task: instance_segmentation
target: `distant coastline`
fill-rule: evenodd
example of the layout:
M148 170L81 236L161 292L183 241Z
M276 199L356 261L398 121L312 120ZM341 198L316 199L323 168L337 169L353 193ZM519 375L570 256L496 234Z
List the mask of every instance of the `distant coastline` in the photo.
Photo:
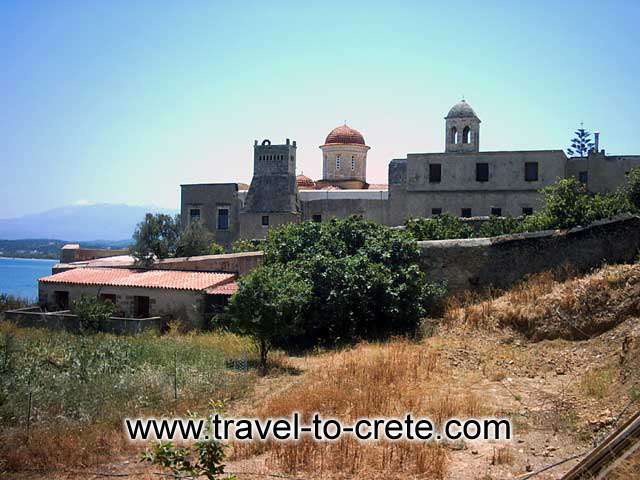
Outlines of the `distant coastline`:
M48 257L44 256L40 257L18 256L4 256L0 255L0 259L11 260L32 260L55 261L59 261L59 257Z

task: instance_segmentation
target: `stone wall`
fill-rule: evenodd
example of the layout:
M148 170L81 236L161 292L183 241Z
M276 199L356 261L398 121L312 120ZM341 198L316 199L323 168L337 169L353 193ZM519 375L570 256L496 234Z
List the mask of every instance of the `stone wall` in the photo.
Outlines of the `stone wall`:
M263 254L260 250L256 252L247 252L227 254L174 258L160 260L151 266L152 269L165 270L178 270L219 272L236 273L240 275L244 275L252 270L262 263L263 259Z
M72 332L78 332L81 330L79 321L76 315L69 313L69 311L51 312L44 312L38 307L30 307L26 308L4 312L5 319L21 327L32 328L44 328L57 331L64 330ZM100 332L131 335L136 334L149 330L160 332L163 325L163 320L159 317L153 317L141 319L137 319L116 317L113 317L101 322L98 328Z
M82 261L87 261L96 259L129 254L129 250L125 249L92 249L80 248L80 244L67 244L62 247L60 255L60 263L68 263Z
M478 239L465 239L418 242L421 253L421 266L430 281L446 281L451 293L467 290L481 290L488 287L508 288L530 274L558 268L568 264L580 271L591 269L605 263L627 262L637 258L640 250L640 216L624 216L616 219L598 222L588 227L581 227L566 231L547 231Z

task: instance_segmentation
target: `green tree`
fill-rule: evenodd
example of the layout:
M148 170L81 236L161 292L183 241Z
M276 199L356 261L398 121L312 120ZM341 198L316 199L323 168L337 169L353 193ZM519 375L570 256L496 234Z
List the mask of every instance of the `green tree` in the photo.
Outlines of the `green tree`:
M576 156L583 157L587 156L589 152L594 146L591 140L591 133L587 131L581 127L574 132L575 137L571 139L571 147L567 148L567 153L571 156Z
M259 267L239 281L239 288L232 298L228 310L231 320L231 330L252 337L257 345L260 356L260 366L265 372L267 363L267 356L272 347L285 344L288 338L302 333L302 314L310 301L311 285L296 270L284 268L278 265L266 265Z
M208 248L208 254L211 255L217 255L224 254L225 252L225 248L221 245L215 242L211 242Z
M362 339L378 339L395 334L410 334L416 331L420 319L435 299L431 293L440 290L430 288L419 266L419 251L416 241L408 232L389 228L379 224L352 217L347 219L334 219L323 223L307 222L282 226L271 231L265 246L265 263L296 271L312 285L312 294L304 316L303 334L289 339L289 346L310 347L319 344L330 346Z
M179 217L174 217L164 214L155 214L147 213L144 220L138 224L133 235L134 243L132 250L132 254L136 260L136 263L143 266L148 266L153 263L154 259L162 259L174 256L179 235Z
M80 323L81 332L94 332L98 330L101 322L107 320L116 313L117 307L110 301L103 301L96 297L86 295L82 295L71 303L71 313L77 316Z
M636 212L640 214L640 167L631 170L628 176L627 183L624 188L624 192L628 200L631 209Z
M491 216L488 220L481 225L478 234L479 237L491 237L509 234L517 232L521 226L522 220L517 218L509 217L503 217Z
M458 218L448 214L443 214L430 218L418 218L408 219L405 223L406 228L416 240L439 240L457 238L470 238L474 236L473 228Z
M211 245L214 239L214 237L207 229L201 221L192 221L180 232L176 246L175 256L180 257L185 257L205 255L209 254Z
M566 229L575 227L581 225L583 226L589 223L589 197L585 185L572 177L571 178L561 179L554 184L544 188L541 191L545 199L545 205L544 214L547 215L551 222L550 228Z
M232 243L232 253L250 252L254 252L262 250L261 246L255 242L248 240L239 239Z

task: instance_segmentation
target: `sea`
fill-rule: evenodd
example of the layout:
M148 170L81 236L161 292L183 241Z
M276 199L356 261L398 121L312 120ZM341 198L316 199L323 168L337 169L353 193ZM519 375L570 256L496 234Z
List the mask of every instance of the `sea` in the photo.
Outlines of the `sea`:
M58 262L57 260L38 259L4 258L0 258L0 294L8 294L32 300L36 300L38 295L38 279L45 276L51 275L52 266Z

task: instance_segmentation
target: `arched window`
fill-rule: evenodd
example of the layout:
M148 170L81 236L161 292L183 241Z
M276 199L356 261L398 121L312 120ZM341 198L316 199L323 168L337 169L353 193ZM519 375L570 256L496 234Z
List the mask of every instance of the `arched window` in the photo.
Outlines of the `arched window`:
M463 131L463 143L467 144L471 143L471 130L469 126L466 126Z
M339 170L341 167L341 157L342 156L338 155L336 157L336 170Z
M356 162L355 157L356 156L352 155L351 160L351 170L354 171L355 169Z
M454 125L451 130L451 138L450 142L453 144L457 144L459 140L458 137L458 132L456 127Z

